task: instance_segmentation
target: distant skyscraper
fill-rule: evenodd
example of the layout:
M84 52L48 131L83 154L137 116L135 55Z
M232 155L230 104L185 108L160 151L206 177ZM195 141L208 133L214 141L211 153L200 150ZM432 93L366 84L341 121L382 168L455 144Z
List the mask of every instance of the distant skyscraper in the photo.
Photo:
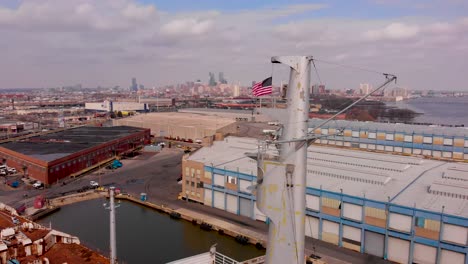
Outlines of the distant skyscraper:
M136 91L134 92L138 91L138 85L135 77L132 78L132 83L130 87L131 92L132 91Z
M239 97L240 95L240 87L237 83L235 86L234 84L233 91L233 96L235 97Z
M361 95L364 95L369 93L372 89L371 85L367 83L362 83L360 84L360 88L359 90Z
M219 83L223 84L227 84L227 80L224 78L224 74L223 72L219 72Z
M216 82L214 74L215 73L209 72L209 86L216 86Z

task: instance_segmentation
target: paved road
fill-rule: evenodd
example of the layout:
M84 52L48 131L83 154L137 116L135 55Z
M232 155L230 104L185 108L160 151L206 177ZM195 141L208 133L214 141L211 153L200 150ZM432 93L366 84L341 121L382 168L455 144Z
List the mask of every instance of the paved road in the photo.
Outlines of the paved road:
M5 202L13 206L25 202L31 205L35 196L41 194L47 197L55 196L87 186L91 180L97 181L104 185L113 185L119 187L122 191L138 197L141 192L147 192L149 202L157 204L163 204L174 209L183 208L194 210L212 217L216 217L249 229L267 233L269 227L264 223L241 216L234 215L225 211L195 203L177 200L181 187L177 181L181 174L181 159L184 153L178 148L166 149L157 154L147 153L131 159L122 160L123 167L113 171L101 169L102 174L95 172L74 180L68 179L66 186L54 185L50 188L43 190L13 190L5 191L5 187L0 187L0 201ZM332 263L390 263L379 258L345 249L318 240L306 238L306 252L311 254L315 251L317 255L325 255L333 259ZM24 199L23 194L28 194L28 198ZM258 131L259 127L252 129Z

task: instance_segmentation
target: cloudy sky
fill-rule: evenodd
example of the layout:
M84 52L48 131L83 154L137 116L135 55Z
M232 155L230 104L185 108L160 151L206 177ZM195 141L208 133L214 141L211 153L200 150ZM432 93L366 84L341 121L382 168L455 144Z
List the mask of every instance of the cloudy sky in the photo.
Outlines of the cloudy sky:
M268 63L273 55L310 55L333 64L317 61L316 65L322 82L330 88L355 88L362 82L378 83L383 80L379 75L335 64L353 65L378 71L394 73L399 77L398 85L412 89L467 90L466 77L468 66L468 1L464 0L343 0L321 1L245 0L227 1L205 0L0 0L0 88L53 87L80 83L87 87L120 85L128 88L132 76L146 86L171 84L198 79L207 82L209 70L215 72L223 71L227 80L249 84L273 73L274 82L278 84L281 79L286 80L287 68ZM312 72L313 82L318 82L317 75Z

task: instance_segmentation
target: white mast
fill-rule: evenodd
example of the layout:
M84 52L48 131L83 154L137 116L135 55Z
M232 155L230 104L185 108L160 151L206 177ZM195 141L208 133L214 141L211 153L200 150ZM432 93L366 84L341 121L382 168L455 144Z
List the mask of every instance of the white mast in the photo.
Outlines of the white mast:
M115 187L110 187L109 189L110 205L110 259L110 264L117 264L117 257L116 238L116 223L115 212L114 193Z
M257 198L257 207L270 218L267 250L266 255L266 263L272 264L297 263L304 264L305 220L305 198L306 176L307 141L303 140L301 142L282 143L279 150L279 157L271 157L260 153L259 159ZM280 141L286 141L306 138L308 131L309 95L311 60L312 56L280 56L272 58L272 63L280 63L290 66L290 78L287 93L287 123L283 124L283 131ZM265 144L260 151L265 151Z

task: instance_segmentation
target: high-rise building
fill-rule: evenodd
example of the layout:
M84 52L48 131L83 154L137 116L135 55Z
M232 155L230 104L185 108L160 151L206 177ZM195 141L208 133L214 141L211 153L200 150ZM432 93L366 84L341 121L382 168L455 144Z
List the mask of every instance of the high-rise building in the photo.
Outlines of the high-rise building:
M234 84L233 91L233 96L235 97L239 97L240 95L240 87L237 83L235 86Z
M131 91L136 91L134 92L138 91L138 86L135 76L134 78L133 76L132 81L130 88Z
M224 74L223 72L219 72L218 79L219 79L219 83L223 84L227 84L227 80L224 78Z
M214 73L210 72L209 73L209 86L216 86L216 81L214 75Z
M360 95L364 95L369 93L372 89L372 86L370 84L366 83L361 83L360 85L359 92L360 90Z
M315 95L324 94L325 92L325 85L321 84L316 84L311 87L310 95L311 93L311 95Z

